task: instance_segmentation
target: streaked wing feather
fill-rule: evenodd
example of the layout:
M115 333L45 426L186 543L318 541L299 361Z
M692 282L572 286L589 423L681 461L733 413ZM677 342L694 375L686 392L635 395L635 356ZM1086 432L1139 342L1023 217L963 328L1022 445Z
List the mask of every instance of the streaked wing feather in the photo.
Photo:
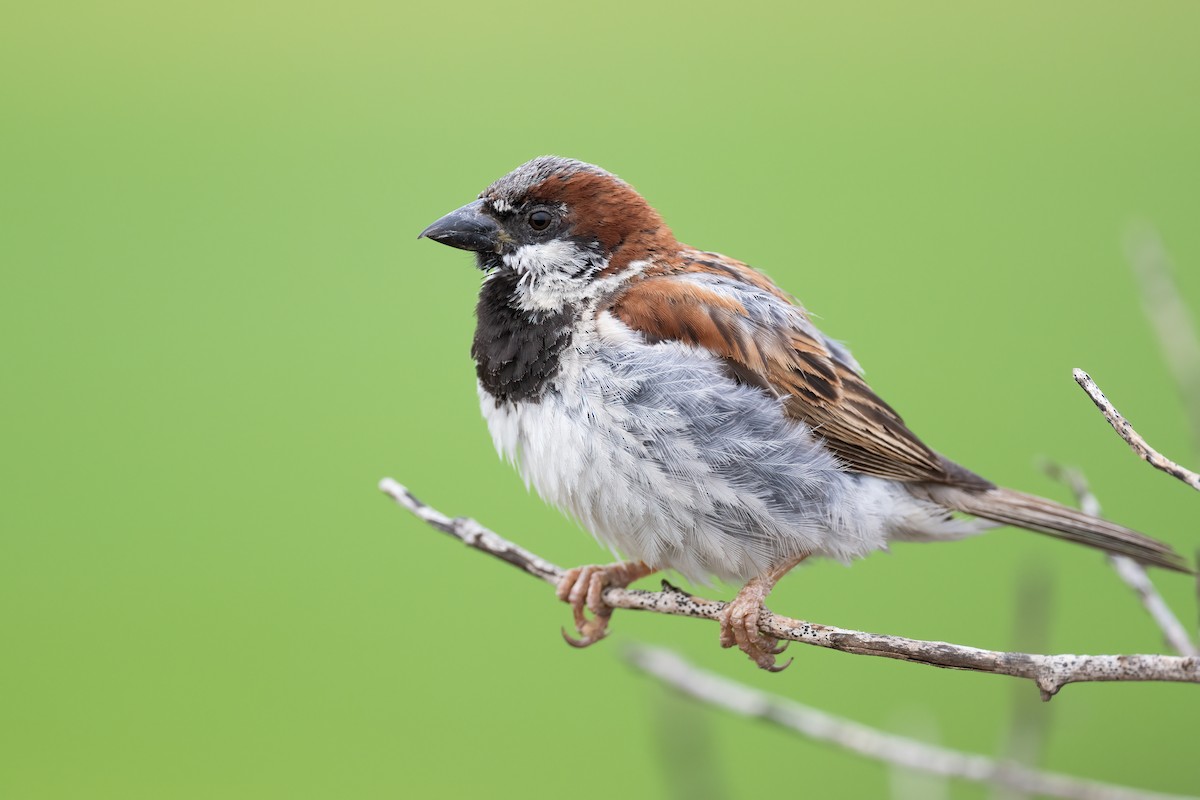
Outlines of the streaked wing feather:
M607 310L654 342L673 340L706 349L729 363L730 374L743 383L764 388L785 400L785 413L811 426L850 468L871 475L912 482L932 482L979 488L991 487L990 483L940 456L921 442L893 409L869 388L846 350L823 336L796 301L744 264L704 252L703 258L684 258L676 268L647 274L611 300Z

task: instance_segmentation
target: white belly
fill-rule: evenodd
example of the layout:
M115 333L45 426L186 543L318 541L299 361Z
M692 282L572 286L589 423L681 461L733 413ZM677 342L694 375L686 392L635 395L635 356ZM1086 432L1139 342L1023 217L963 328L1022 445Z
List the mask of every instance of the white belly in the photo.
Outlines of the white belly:
M726 377L715 358L683 345L638 343L627 338L600 348L595 334L576 337L557 376L538 401L498 404L481 388L482 409L498 451L513 463L544 499L572 515L616 552L659 568L676 570L693 580L745 580L782 561L805 553L847 560L884 547L899 515L929 515L892 482L845 472L807 427L784 416L778 401Z

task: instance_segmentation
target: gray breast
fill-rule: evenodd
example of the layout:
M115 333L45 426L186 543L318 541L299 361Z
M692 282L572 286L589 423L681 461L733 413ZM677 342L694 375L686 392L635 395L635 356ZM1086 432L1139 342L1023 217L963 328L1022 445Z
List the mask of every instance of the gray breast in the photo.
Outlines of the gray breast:
M545 499L572 514L605 543L627 556L679 571L697 580L709 576L744 580L789 555L805 551L845 556L830 546L830 505L843 496L845 479L835 459L804 426L786 418L777 399L727 378L717 358L676 343L647 344L627 330L615 339L580 330L572 347L561 354L558 377L545 386L540 403L495 404L484 388L483 411L499 450L512 460Z

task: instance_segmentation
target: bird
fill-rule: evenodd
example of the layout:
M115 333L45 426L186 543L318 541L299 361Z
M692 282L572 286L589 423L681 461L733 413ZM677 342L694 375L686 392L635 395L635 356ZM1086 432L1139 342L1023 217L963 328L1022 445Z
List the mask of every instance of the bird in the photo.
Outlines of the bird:
M697 583L726 582L742 586L721 614L720 644L738 648L763 669L778 671L782 645L758 628L768 594L783 576L808 558L823 557L849 562L899 541L951 541L1009 524L1172 570L1191 572L1172 547L1145 535L1041 497L998 486L928 447L870 387L849 348L821 332L801 303L758 270L727 256L681 244L659 214L630 184L596 165L558 156L540 156L495 181L472 201L435 221L418 236L473 253L482 276L472 347L480 406L496 449L546 501L573 517L623 561L568 569L556 586L557 597L570 605L578 638L562 633L569 643L584 648L606 636L612 611L602 593L659 571L673 571Z

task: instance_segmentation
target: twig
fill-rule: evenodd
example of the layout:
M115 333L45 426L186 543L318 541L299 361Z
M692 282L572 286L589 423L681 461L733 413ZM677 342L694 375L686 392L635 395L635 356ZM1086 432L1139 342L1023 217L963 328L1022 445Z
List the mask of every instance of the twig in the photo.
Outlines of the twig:
M1064 467L1055 462L1047 461L1042 464L1042 469L1050 478L1066 485L1075 497L1076 503L1082 512L1091 516L1100 517L1102 513L1102 509L1097 497L1091 490L1090 486L1083 473L1078 469Z
M654 727L649 736L657 750L657 762L664 779L666 800L724 800L730 796L720 744L714 739L712 715L701 705L682 695L675 693L661 693L649 711Z
M769 636L850 653L896 659L947 668L1009 675L1034 681L1047 701L1066 684L1077 682L1110 681L1160 681L1200 683L1200 658L1159 655L1046 655L993 651L936 641L927 641L857 631L792 619L766 611L760 616L760 629ZM415 498L406 488L388 477L379 483L382 491L427 523L474 548L493 555L549 583L555 584L564 570L519 547L468 518L449 518ZM699 598L672 588L659 592L611 588L604 590L603 601L612 608L645 610L671 615L718 620L726 603Z
M1142 564L1123 556L1109 556L1111 561L1119 577L1136 592L1144 607L1162 631L1166 642L1174 651L1182 656L1200 656L1200 650L1192 640L1186 629L1172 611L1154 586Z
M1143 224L1135 227L1128 232L1125 239L1125 250L1138 283L1144 312L1154 330L1188 416L1192 431L1194 445L1200 452L1200 334L1174 280L1174 265L1157 231L1151 226Z
M1175 477L1200 492L1200 474L1188 470L1171 461L1150 446L1146 441L1117 410L1087 373L1078 368L1073 371L1074 379L1089 396L1116 432L1138 456L1154 467Z
M1117 555L1108 555L1109 560L1117 574L1138 596L1143 606L1163 633L1166 643L1178 654L1184 656L1200 656L1200 649L1192 640L1187 630L1167 604L1150 579L1144 567L1133 559ZM1045 470L1050 476L1067 484L1075 495L1081 510L1090 515L1100 517L1101 506L1082 472L1075 469L1066 469L1052 463L1046 465Z
M1200 572L1199 570L1195 576L1195 598L1197 602L1197 609L1200 613ZM1200 561L1200 549L1197 549L1195 554L1197 561ZM1198 626L1198 630L1200 630L1200 626ZM1197 622L1200 622L1199 618Z
M694 698L748 717L759 718L814 740L831 743L869 758L939 775L1007 787L1024 793L1077 800L1146 800L1173 796L1093 782L925 743L879 730L802 705L793 701L759 691L699 669L673 653L658 648L635 647L628 649L627 658L636 667Z

